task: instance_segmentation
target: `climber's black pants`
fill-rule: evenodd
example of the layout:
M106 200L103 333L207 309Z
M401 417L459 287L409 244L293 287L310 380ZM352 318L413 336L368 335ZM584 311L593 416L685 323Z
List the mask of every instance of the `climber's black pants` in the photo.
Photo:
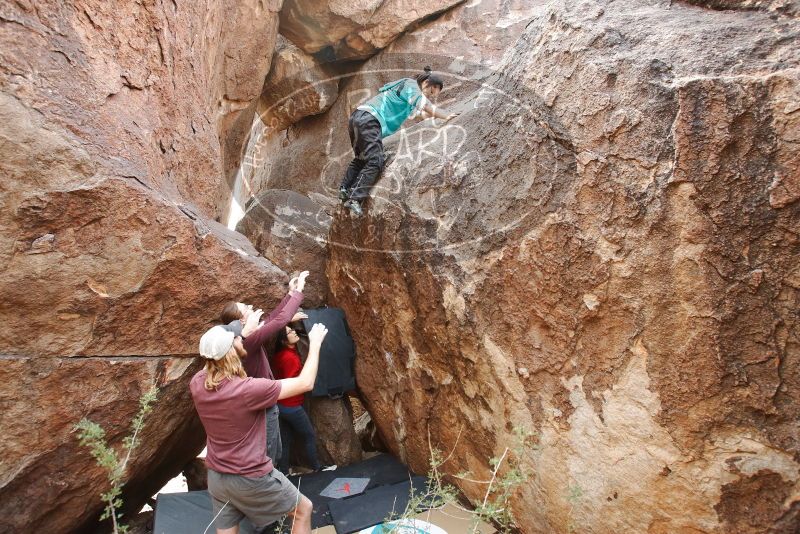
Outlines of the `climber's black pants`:
M356 109L350 117L349 122L349 134L355 157L348 166L341 187L347 190L348 196L352 199L360 201L368 197L370 188L377 180L385 164L385 158L381 135L381 127L379 121L369 112Z

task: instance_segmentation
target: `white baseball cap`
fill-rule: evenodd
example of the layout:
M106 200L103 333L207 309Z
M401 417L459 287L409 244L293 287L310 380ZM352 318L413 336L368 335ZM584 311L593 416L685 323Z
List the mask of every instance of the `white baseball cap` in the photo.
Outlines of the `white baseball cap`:
M233 345L235 336L234 333L222 326L214 326L203 334L200 340L199 347L200 356L215 360L220 360L226 355Z

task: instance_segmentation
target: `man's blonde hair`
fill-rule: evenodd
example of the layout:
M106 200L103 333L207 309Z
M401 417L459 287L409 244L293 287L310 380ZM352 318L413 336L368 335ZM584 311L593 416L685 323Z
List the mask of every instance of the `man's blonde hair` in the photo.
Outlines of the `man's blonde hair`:
M215 390L223 380L235 377L246 378L246 374L243 368L240 357L238 355L236 349L232 346L223 358L216 360L207 360L205 366L206 376L204 385L206 390Z

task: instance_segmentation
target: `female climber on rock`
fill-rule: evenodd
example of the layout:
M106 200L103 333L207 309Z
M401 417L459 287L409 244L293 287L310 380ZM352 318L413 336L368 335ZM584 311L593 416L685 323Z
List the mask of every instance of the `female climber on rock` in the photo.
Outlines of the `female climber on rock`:
M385 160L382 139L397 131L405 120L416 110L420 111L424 116L442 119L446 122L454 118L456 114L447 114L432 104L430 100L435 100L444 85L441 78L431 72L431 68L426 66L423 73L413 78L403 78L389 83L380 88L377 95L361 105L351 114L348 125L351 143L355 156L348 166L339 190L339 198L354 215L359 216L363 214L362 203L368 197L370 188L377 180L385 164Z

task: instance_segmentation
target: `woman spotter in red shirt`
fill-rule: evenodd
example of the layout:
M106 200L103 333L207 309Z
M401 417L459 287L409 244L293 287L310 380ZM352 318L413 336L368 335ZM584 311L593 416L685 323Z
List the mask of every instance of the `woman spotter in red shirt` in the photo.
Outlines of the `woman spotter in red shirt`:
M314 471L328 470L335 469L337 466L322 466L319 461L317 453L315 432L308 416L303 407L304 395L300 394L282 399L278 402L282 447L282 453L279 463L279 469L288 473L289 463L292 441L292 432L299 434L304 441L306 456ZM275 352L270 363L276 379L297 377L304 367L296 347L300 337L291 326L287 326L278 332L276 339Z

